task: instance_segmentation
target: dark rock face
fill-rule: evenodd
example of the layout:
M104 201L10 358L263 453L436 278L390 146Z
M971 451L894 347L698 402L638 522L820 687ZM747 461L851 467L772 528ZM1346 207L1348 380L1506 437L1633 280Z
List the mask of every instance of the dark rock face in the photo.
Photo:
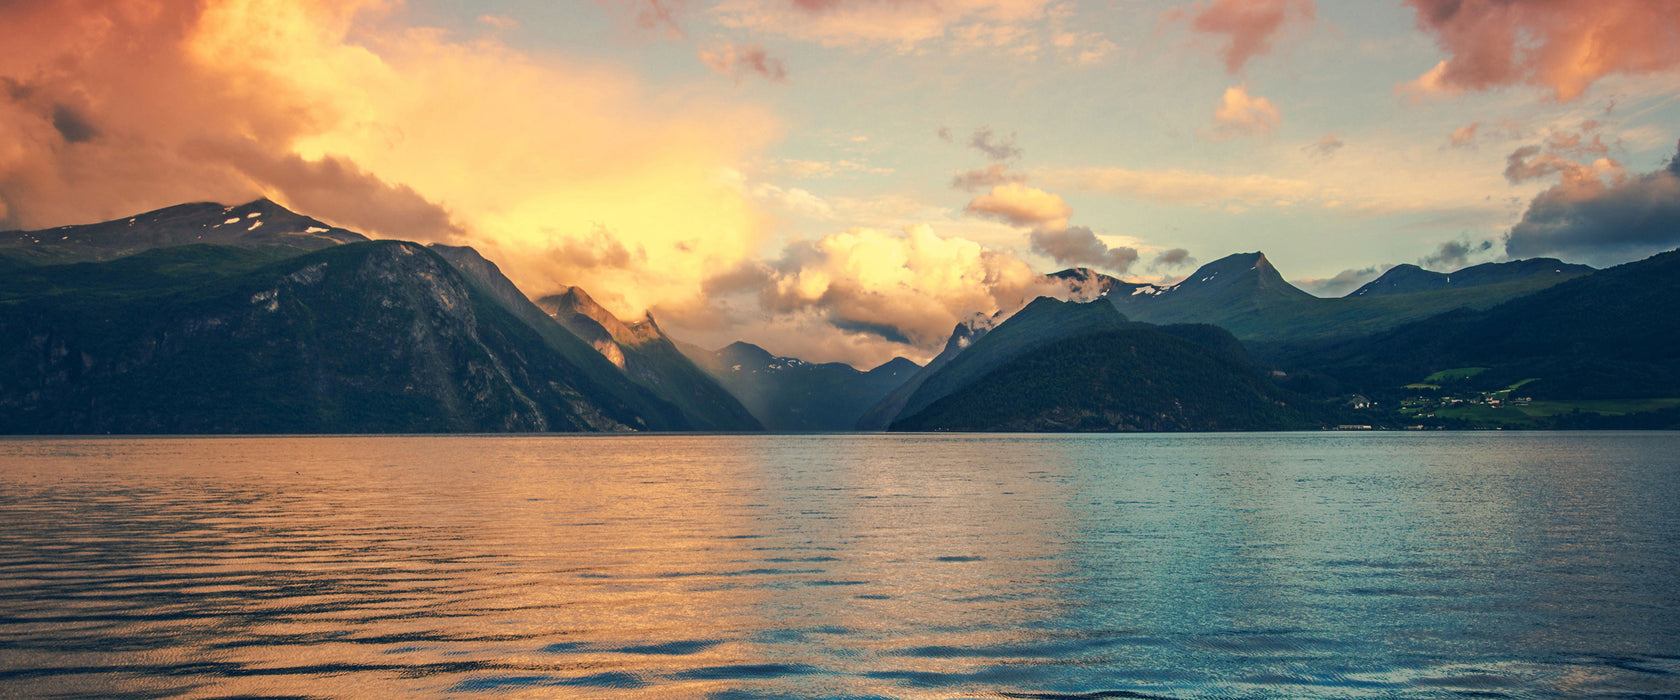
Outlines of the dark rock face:
M917 366L900 357L864 373L844 363L812 363L789 357L779 357L755 345L738 341L715 352L691 346L683 347L687 355L714 377L746 406L768 430L810 432L852 430L864 412L905 381Z
M537 305L555 321L587 343L635 382L681 410L690 425L697 429L721 431L761 431L764 427L743 404L714 378L683 353L650 316L637 323L625 323L597 303L580 287L569 287L559 294L537 300Z
M26 271L37 278L92 279L129 279L130 284L84 286L78 293L28 294L39 282L11 289L0 309L0 424L11 433L233 433L559 431L640 429L650 427L641 415L600 389L599 383L544 343L541 337L475 288L442 258L416 243L381 241L340 246L218 276L169 277L187 258L231 254L202 246L162 249L110 263L41 268Z

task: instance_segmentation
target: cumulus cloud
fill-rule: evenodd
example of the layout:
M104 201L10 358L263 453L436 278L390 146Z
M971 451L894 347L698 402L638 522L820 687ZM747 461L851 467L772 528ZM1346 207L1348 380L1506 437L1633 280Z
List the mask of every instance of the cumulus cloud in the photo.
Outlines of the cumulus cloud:
M1275 38L1287 23L1311 23L1315 14L1314 0L1215 0L1198 12L1191 21L1191 27L1195 32L1224 36L1223 60L1228 71L1237 74L1250 59L1270 52Z
M376 236L443 239L476 246L532 294L574 283L605 299L618 289L614 312L637 317L643 307L695 299L709 274L755 253L768 229L749 192L722 174L754 158L779 128L762 110L731 105L695 89L656 95L622 70L521 53L490 35L459 41L443 30L405 25L402 6L378 0L155 0L0 3L0 168L0 228L34 228L114 218L187 201L241 202L264 195L313 216ZM603 229L646 264L623 266L615 249L595 245Z
M981 189L987 189L1004 184L1022 183L1027 180L1027 176L1019 173L1009 173L1006 165L1000 164L993 164L983 169L971 169L959 172L953 177L951 185L954 189L960 189L972 192Z
M1559 101L1575 100L1596 81L1610 75L1672 72L1680 67L1680 15L1669 0L1556 0L1517 2L1509 0L1405 0L1416 9L1418 26L1434 35L1448 57L1405 87L1416 94L1453 93L1519 84L1535 85L1550 89Z
M1264 97L1250 96L1245 85L1227 88L1214 115L1214 128L1211 136L1216 140L1228 140L1245 136L1269 136L1280 121L1280 113L1270 100Z
M1015 134L1011 133L1007 137L994 140L995 136L991 128L988 126L977 129L970 138L968 145L984 154L995 162L1019 158L1023 152L1015 145Z
M1392 265L1380 265L1357 269L1345 269L1328 278L1315 278L1299 280L1292 282L1298 287L1320 297L1341 297L1375 279L1392 267Z
M1493 249L1493 241L1483 241L1476 245L1464 240L1458 240L1441 243L1434 252L1420 259L1418 263L1421 267L1449 272L1458 270L1468 265L1469 259L1474 255Z
M938 350L957 322L975 312L992 313L1016 309L1031 299L1054 289L1013 253L992 249L962 238L937 236L929 226L917 225L896 233L862 227L789 246L777 261L745 264L713 278L709 288L714 295L748 292L769 321L745 332L747 337L775 350L814 360L846 360L861 366L904 354L925 358ZM814 332L812 321L817 320L828 332Z
M1128 272L1132 264L1138 260L1139 254L1135 248L1121 246L1111 247L1097 237L1091 229L1080 225L1058 229L1040 229L1032 231L1030 238L1032 249L1036 252L1051 257L1061 264L1095 267L1121 274Z
M1507 255L1513 258L1544 256L1567 257L1601 265L1624 262L1680 246L1680 153L1664 168L1648 173L1630 175L1620 169L1594 170L1569 177L1538 195L1509 232L1505 244Z
M1061 229L1065 227L1072 213L1071 207L1058 195L1018 183L1007 183L993 187L990 191L971 200L965 208L968 213L991 218L1020 227Z
M786 72L784 62L780 59L770 55L761 44L738 45L731 43L700 49L699 56L703 64L717 73L728 77L738 83L745 77L755 75L773 82L786 82Z
M1149 267L1153 271L1170 270L1195 265L1198 261L1193 257L1191 257L1188 250L1181 248L1173 248L1158 253Z

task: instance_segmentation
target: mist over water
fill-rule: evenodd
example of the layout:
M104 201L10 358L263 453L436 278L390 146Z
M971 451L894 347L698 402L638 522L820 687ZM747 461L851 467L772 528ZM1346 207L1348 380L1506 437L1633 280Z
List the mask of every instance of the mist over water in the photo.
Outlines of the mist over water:
M1680 682L1680 433L1479 433L1046 436L785 436L369 437L0 440L0 697L892 697L1434 698L1676 697Z

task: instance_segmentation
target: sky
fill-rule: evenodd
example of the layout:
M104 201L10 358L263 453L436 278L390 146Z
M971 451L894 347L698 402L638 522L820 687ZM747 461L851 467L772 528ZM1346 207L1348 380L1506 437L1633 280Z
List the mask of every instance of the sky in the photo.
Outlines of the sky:
M964 317L1010 310L1049 290L1041 273L1082 265L1133 281L1171 282L1224 255L1261 250L1288 279L1316 294L1339 297L1398 263L1445 271L1483 262L1547 256L1604 267L1680 247L1680 17L1671 0L13 0L0 6L0 230L104 221L187 201L238 203L261 197L370 236L476 246L533 297L576 284L627 321L650 313L669 335L710 348L745 339L779 354L872 367L897 355L925 361Z

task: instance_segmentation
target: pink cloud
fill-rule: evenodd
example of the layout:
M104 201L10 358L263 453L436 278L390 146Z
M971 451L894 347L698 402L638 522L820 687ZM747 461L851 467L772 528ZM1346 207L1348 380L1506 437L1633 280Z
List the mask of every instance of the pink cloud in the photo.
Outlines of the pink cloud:
M699 55L701 61L715 72L729 77L738 83L746 76L757 75L772 82L784 82L786 78L785 66L782 60L770 55L761 44L739 45L726 43L720 46L700 50Z
M1419 27L1434 34L1448 58L1404 87L1414 94L1450 94L1522 83L1549 88L1559 102L1576 99L1596 81L1610 75L1670 72L1680 68L1680 13L1670 0L1555 0L1520 2L1505 0L1405 0L1417 10Z
M1315 5L1313 0L1217 0L1200 10L1191 21L1191 27L1195 32L1224 36L1223 60L1228 71L1236 74L1250 59L1269 52L1276 37L1286 24L1294 22L1310 23L1315 17Z

